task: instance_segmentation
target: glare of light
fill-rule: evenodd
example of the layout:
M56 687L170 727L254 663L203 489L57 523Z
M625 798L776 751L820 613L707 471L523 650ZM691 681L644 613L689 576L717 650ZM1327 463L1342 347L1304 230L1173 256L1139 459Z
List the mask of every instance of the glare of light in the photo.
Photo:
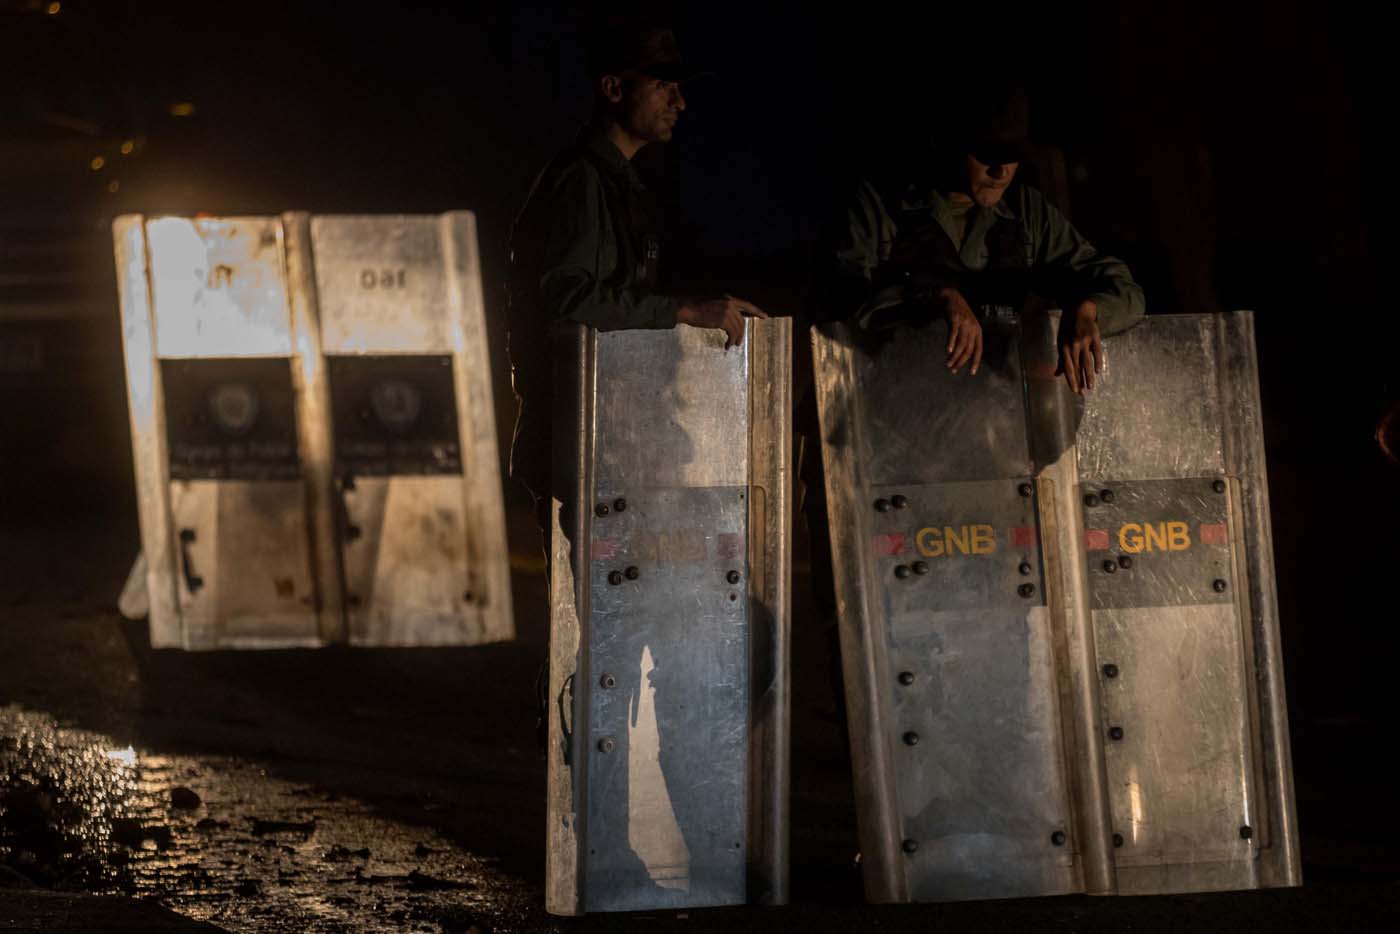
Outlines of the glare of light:
M105 159L101 156L95 156L90 163L90 168L94 171L100 171L105 165Z
M195 112L195 105L187 101L181 101L170 104L169 112L172 116L179 117L187 117L192 116Z
M50 2L46 8L46 13L49 15L58 15L61 10L61 2Z
M135 148L134 140L126 140L121 145L120 150L121 154L126 155L132 154Z
M195 222L184 218L164 217L153 220L146 226L151 258L150 272L155 310L158 357L183 357L206 355L218 347L220 356L287 356L292 349L285 297L274 254L261 250L257 226L250 233L237 221L216 218ZM226 267L231 276L220 279L218 267Z
M120 188L120 181L114 180L108 184L107 188L108 192L114 194L118 192Z
M1136 769L1131 769L1128 783L1129 803L1131 818L1129 831L1133 842L1138 842L1141 827L1145 818L1141 784L1138 780Z
M136 754L133 747L129 746L123 749L118 749L110 750L105 753L106 757L110 759L121 763L127 766L134 766L136 759Z

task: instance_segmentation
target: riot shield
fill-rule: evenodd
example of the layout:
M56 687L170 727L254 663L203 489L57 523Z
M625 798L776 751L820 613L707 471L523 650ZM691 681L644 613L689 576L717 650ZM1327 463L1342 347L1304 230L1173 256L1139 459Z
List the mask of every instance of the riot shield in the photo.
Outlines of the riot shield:
M503 518L475 244L470 214L437 218L245 218L203 219L123 217L114 224L149 620L153 646L194 649L311 646L340 642L370 645L473 644L512 634ZM137 609L144 602L129 584L122 605Z
M294 340L282 259L281 227L274 218L203 219L122 217L114 226L142 545L145 556L152 646L193 648L314 645L333 637L340 625L335 613L320 609L327 583L316 576L313 549L331 544L312 540L303 443L308 433L296 401L295 374L304 357Z
M1054 317L986 323L982 372L951 375L942 364L946 325L867 332L836 326L814 337L834 569L867 896L873 901L942 900L1058 894L1175 891L1296 884L1298 874L1257 405L1248 314L1152 319L1108 343L1109 370L1084 409L1054 375ZM1228 518L1231 489L1251 510L1247 527ZM1237 589L1224 575L1228 564L1250 581ZM1192 455L1215 444L1217 460ZM1114 549L1103 547L1110 535L1127 535Z
M1090 399L1077 435L1078 469L1095 647L1100 663L1106 756L1119 891L1134 894L1297 885L1300 877L1252 315L1239 311L1225 316L1157 316L1112 341L1102 386Z
M513 637L508 557L474 219L466 212L434 217L317 216L288 216L289 242L295 249L309 233L330 413L335 512L339 516L349 642L361 645L473 645Z
M789 320L750 320L741 348L724 351L722 331L687 329L598 333L581 327L555 338L555 456L552 549L547 908L559 914L786 900L790 430L791 332Z

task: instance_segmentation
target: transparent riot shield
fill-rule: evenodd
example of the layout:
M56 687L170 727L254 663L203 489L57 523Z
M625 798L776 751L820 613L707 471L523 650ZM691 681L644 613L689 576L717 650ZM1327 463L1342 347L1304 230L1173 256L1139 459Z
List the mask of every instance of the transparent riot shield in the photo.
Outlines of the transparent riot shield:
M1072 892L1084 888L1063 727L1066 702L1057 687L1064 660L1054 632L1020 359L1014 329L987 325L985 357L979 375L951 374L942 364L947 333L942 323L923 329L901 327L867 336L838 327L814 343L836 588L864 870L868 896L877 901L1004 897Z
M312 538L304 442L308 433L298 401L297 373L305 358L294 338L283 268L281 227L274 218L191 219L123 217L114 224L142 546L145 557L152 646L192 648L314 645L334 636L340 625L335 613L321 609L326 583L315 574L315 551L333 544Z
M1079 491L1105 735L1107 774L1120 893L1152 893L1297 885L1300 879L1252 315L1239 312L1222 316L1159 316L1111 341L1106 374L1086 407L1077 437Z
M505 538L474 234L470 214L425 218L120 218L115 233L144 562L145 598L129 583L121 602L134 611L147 604L153 646L196 649L310 646L341 642L369 645L473 644L512 635Z
M1258 406L1247 314L1223 317L1155 318L1108 343L1109 372L1084 409L1054 375L1054 317L985 324L986 352L980 374L949 374L943 365L946 325L863 333L839 326L814 337L836 588L867 896L875 901L944 900L1089 892L1177 891L1296 884L1298 871L1264 493ZM1248 600L1228 609L1218 580L1231 561L1249 570ZM1233 486L1251 507L1249 531L1225 515ZM1188 452L1213 444L1218 454L1213 476ZM1115 551L1103 547L1104 535L1128 535ZM1173 462L1175 471L1146 460L1154 451ZM1215 554L1182 543L1209 538ZM1208 573L1202 602L1193 576Z
M474 218L464 211L440 216L287 216L289 255L295 257L308 245L315 276L306 305L317 309L331 432L330 453L335 488L332 501L340 537L349 642L362 645L461 645L513 637L508 559Z
M789 546L791 329L789 320L750 320L742 347L724 351L722 332L689 328L601 333L579 328L555 339L555 492L551 576L551 644L547 908L559 914L786 900Z

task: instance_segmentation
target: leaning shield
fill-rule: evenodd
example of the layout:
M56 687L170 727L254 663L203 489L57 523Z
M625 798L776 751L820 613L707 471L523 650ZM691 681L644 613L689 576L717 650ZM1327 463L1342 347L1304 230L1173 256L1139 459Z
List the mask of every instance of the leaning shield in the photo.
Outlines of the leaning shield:
M365 645L477 644L513 635L505 537L480 277L472 216L461 212L437 217L119 218L115 231L144 567L122 594L124 612L148 611L154 647L221 648L308 646L346 642Z
M581 328L555 338L555 465L551 574L551 644L547 908L559 914L786 900L790 417L791 337L789 320L749 321L744 344L726 352L722 332L689 328L601 333Z
M436 216L286 216L291 253L310 256L314 282L301 283L317 316L324 364L323 385L330 479L326 495L335 518L345 585L346 640L355 645L467 645L512 638L514 629L487 338L474 217L465 211Z
M1078 489L1095 651L1098 659L1106 776L1119 892L1138 894L1298 885L1300 875L1252 314L1154 317L1111 342L1105 378L1086 406L1077 434Z
M284 271L280 225L274 218L153 219L120 217L114 226L138 501L152 646L194 648L314 645L334 636L339 624L333 605L338 581L318 575L316 553L331 542L317 539L313 528L314 492L307 458L308 425L298 392L298 371L313 361L295 338Z
M981 373L951 375L943 365L946 325L869 332L836 326L814 337L836 589L867 896L875 901L942 900L1058 894L1199 890L1297 884L1298 868L1250 323L1245 315L1154 318L1108 343L1108 371L1084 408L1054 375L1054 317L1032 317L1022 326L990 320Z

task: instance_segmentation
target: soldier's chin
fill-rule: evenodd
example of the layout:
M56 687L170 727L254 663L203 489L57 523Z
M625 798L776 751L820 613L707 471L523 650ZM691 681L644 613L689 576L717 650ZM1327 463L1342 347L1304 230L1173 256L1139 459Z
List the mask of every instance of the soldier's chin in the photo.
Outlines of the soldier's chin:
M975 193L974 198L979 206L989 208L994 206L1001 201L1006 188L981 188Z

